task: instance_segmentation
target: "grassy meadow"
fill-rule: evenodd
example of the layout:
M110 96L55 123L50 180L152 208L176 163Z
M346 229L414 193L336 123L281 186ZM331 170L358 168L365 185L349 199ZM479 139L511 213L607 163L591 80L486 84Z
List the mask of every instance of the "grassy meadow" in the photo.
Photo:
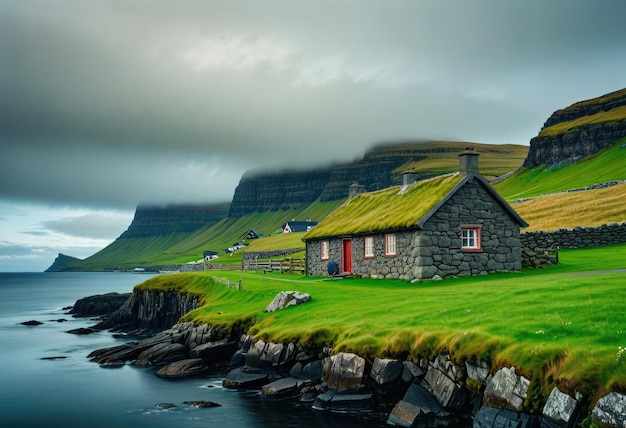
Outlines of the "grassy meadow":
M626 244L617 246L560 251L560 264L543 269L527 269L522 273L494 274L489 276L428 281L412 284L405 281L362 278L331 279L255 272L204 272L158 276L137 287L172 289L203 295L204 306L186 315L185 320L227 327L243 327L256 337L275 342L293 341L308 344L333 346L334 352L355 352L371 361L376 357L412 358L429 357L440 351L448 351L455 360L487 359L497 366L515 366L518 373L535 380L530 406L538 406L555 384L572 393L581 392L590 401L611 390L626 392L626 355L620 354L620 347L626 347L626 252ZM263 313L264 309L279 291L294 290L311 294L312 302L272 313ZM214 276L242 283L242 291L210 279Z

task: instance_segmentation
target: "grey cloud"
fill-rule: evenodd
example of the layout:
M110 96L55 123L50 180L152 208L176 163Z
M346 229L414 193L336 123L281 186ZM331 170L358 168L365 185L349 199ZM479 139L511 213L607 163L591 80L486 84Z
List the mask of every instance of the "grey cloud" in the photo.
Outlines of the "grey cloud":
M52 220L44 222L44 227L53 231L76 237L82 237L98 239L111 239L112 236L118 236L129 226L129 216L125 214L115 215L108 214L102 215L93 213L85 215L57 220Z
M0 133L3 155L0 159L0 196L127 209L141 202L208 202L229 200L241 174L252 168L315 166L330 162L351 160L376 142L407 138L468 140L489 143L528 143L554 109L623 87L624 51L626 3L608 0L500 1L493 0L395 1L205 1L159 2L140 0L77 1L0 0L0 56L4 62L0 79Z

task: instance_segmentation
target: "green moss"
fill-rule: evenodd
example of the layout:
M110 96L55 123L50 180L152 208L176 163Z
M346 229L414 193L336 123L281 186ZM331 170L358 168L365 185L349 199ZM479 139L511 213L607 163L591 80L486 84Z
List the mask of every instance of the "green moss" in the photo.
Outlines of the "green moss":
M462 180L462 176L457 173L419 182L409 188L406 192L399 194L400 186L375 192L358 195L340 207L304 236L305 239L334 236L406 228L413 226Z

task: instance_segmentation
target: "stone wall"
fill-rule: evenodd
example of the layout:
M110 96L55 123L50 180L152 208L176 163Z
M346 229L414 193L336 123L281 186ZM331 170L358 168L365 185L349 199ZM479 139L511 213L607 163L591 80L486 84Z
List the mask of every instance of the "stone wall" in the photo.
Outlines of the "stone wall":
M535 267L544 266L553 263L558 263L558 248L565 248L571 249L578 248L604 246L617 244L626 243L626 222L620 223L605 224L597 227L576 227L572 229L560 229L556 231L548 232L542 231L532 232L528 232L521 235L522 255L522 262L524 266Z

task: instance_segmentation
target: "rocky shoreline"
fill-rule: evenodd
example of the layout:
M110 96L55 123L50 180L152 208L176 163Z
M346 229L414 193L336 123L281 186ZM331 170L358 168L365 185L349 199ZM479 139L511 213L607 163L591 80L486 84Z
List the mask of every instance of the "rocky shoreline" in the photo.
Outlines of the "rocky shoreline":
M105 367L116 367L128 364L144 367L153 367L157 376L168 379L202 376L223 376L223 387L233 389L256 390L268 400L283 400L308 406L314 411L334 412L362 417L375 414L389 426L414 427L472 426L477 428L488 427L574 427L583 422L602 427L626 427L626 395L611 393L600 399L590 412L584 405L584 397L568 395L555 387L545 399L537 398L531 380L517 373L514 367L494 367L487 361L455 361L447 354L438 354L431 360L392 359L378 358L371 362L353 353L333 353L331 348L313 348L297 343L271 343L255 339L245 333L189 323L176 323L171 327L138 341L94 351L87 358Z

